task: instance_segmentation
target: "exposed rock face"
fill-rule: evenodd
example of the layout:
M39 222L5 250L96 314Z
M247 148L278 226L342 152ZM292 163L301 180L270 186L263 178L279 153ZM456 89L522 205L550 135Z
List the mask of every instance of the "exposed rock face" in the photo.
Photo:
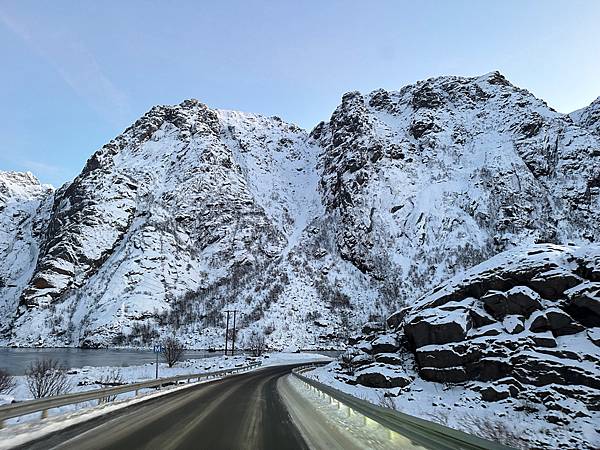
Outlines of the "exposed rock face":
M428 380L446 382L446 371L452 372L452 382L469 380L492 381L510 376L521 383L542 386L552 383L567 385L579 384L596 389L600 387L597 369L600 365L600 350L592 342L580 349L571 347L568 338L555 350L546 350L549 344L554 347L554 342L536 343L535 334L549 331L554 339L563 336L578 336L573 338L586 340L586 325L591 327L600 326L600 314L580 305L575 306L571 298L573 292L580 292L591 283L585 279L580 268L600 262L600 246L590 246L581 250L570 247L540 245L527 250L502 254L456 278L451 280L435 293L419 301L405 318L401 328L415 352L421 375ZM560 285L564 288L561 297L556 298L559 289L555 287L550 298L544 298L533 289L540 288L540 281L549 273L550 284L556 280L556 271L561 271L567 279L580 279L580 284L567 290L569 283ZM497 322L478 326L470 319L472 310L483 307ZM592 289L585 297L591 305L598 301L598 291ZM423 316L432 318L427 322L427 333L421 333L419 327L423 322ZM457 367L464 379L458 380ZM588 360L592 365L579 363ZM528 279L537 281L530 285Z
M579 125L591 131L600 137L600 96L588 106L574 112L569 115L574 122Z
M415 370L422 380L448 384L461 384L466 391L478 391L483 401L494 402L509 399L517 405L521 402L543 405L547 411L549 421L557 420L553 411L559 410L573 420L578 417L596 417L600 403L600 349L599 342L600 312L597 308L600 296L595 274L600 260L600 245L596 244L581 247L540 244L504 252L451 279L417 301L406 310L391 316L388 322L394 325L395 336L391 331L375 333L348 350L353 356L342 369L349 381L371 387L390 388L389 383L375 377L372 372L408 371ZM393 338L405 345L396 353L396 360L391 358L385 363L371 361L349 376L354 361L364 360L363 354L372 356L377 342ZM358 378L358 373L369 373L368 377ZM561 407L571 401L572 409ZM410 362L407 357L414 358L414 367Z
M379 363L374 364L359 370L356 375L357 383L367 387L386 388L404 387L410 383L411 379L401 369L391 370L386 365Z
M355 92L347 93L329 121L316 127L312 135L325 149L321 162L323 172L320 182L327 211L337 218L336 238L341 255L371 277L385 281L393 297L407 300L417 297L446 278L517 244L543 242L565 243L571 240L597 241L600 237L598 214L600 182L600 146L597 137L592 113L580 114L582 123L574 124L571 118L556 112L527 92L512 85L496 72L477 78L443 77L423 81L394 92L378 90L366 95Z
M226 111L213 111L197 101L187 101L175 107L155 107L120 136L93 155L80 175L70 184L57 191L35 272L21 296L12 341L19 344L97 346L129 343L113 339L137 333L146 341L153 339L156 331L184 327L221 328L224 300L242 303L245 315L252 315L255 308L267 309L265 297L275 302L282 292L275 290L277 279L267 268L287 253L297 237L320 210L315 169L318 148L308 143L305 131L277 119ZM220 341L220 336L208 336L201 347ZM269 279L262 290L253 291L262 276ZM242 295L240 287L251 282L253 290ZM224 283L231 288L228 292L216 292ZM286 269L275 270L277 276L287 276ZM218 298L197 299L201 294ZM253 317L256 321L263 317L255 313Z
M30 173L5 172L0 171L0 334L9 332L11 323L10 319L17 307L19 296L29 281L34 271L39 251L39 246L46 228L54 191L51 186L43 185Z
M177 332L192 347L220 346L223 341L222 309L239 309L241 336L255 329L268 333L267 343L280 348L294 343L301 347L341 345L346 335L370 317L382 318L451 276L517 244L540 242L583 243L600 239L600 142L592 109L573 117L557 113L527 92L512 85L497 72L475 78L443 77L420 82L396 92L347 93L327 124L322 122L310 134L275 117L213 110L192 99L175 106L157 106L92 156L77 179L46 198L44 211L31 216L39 226L26 271L5 273L12 290L6 298L0 342L18 345L146 345L159 335ZM500 279L486 290L507 296L478 303L465 319L464 328L452 330L458 340L471 330L510 316L528 317L539 309L537 297L515 290L521 282L506 287ZM599 267L589 267L570 277L558 272L526 285L544 299L561 298L563 291L580 286L580 278L600 282ZM594 309L594 303L584 291L572 294L572 309ZM425 316L419 326L419 339L440 340ZM521 326L514 320L508 324L515 335ZM11 259L0 252L1 263L9 267ZM487 291L469 294L479 301Z

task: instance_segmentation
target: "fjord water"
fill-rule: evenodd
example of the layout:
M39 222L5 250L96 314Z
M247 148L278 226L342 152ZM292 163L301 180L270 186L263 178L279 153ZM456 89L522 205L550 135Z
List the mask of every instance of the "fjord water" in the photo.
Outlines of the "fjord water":
M69 348L0 348L0 367L6 370L12 375L23 375L30 364L37 359L51 358L59 360L65 368L78 368L86 366L100 367L105 366L113 366L120 367L141 365L155 361L155 355L151 348L147 349L91 349ZM212 352L205 350L186 350L182 359L197 359L223 355L222 351ZM329 351L309 351L309 352L333 357L337 357L341 352L331 350Z
M51 358L59 360L65 368L78 368L86 366L119 366L117 367L141 365L155 361L155 355L151 349L91 349L69 348L0 348L0 366L13 375L23 375L31 362L37 359ZM195 359L218 355L219 353L211 353L205 350L190 350L185 352L184 359Z

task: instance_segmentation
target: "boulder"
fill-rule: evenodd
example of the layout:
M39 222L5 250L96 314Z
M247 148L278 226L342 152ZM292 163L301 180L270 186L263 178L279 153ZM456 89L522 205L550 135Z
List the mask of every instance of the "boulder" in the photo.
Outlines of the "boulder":
M581 283L582 279L574 273L564 269L559 268L539 274L528 283L529 286L543 297L549 299L558 299L562 298L565 291Z
M382 364L376 364L376 365L361 369L357 374L356 382L366 387L383 388L406 387L412 380L404 371Z
M397 351L399 349L399 345L396 336L392 334L385 334L378 337L374 340L371 343L372 350L371 351L372 354L383 353L389 353Z
M496 320L485 311L481 308L477 307L474 307L469 310L469 313L474 327L478 328L496 323Z
M554 335L557 336L573 334L583 331L585 328L574 320L569 314L557 308L551 308L545 311L548 319L549 327Z
M570 304L587 310L596 316L600 317L600 282L586 282L574 288L570 289L567 293Z
M372 356L365 353L359 353L359 354L353 357L350 361L351 366L354 367L358 367L367 365L373 363L374 359Z
M510 397L510 392L508 386L503 386L489 385L480 391L481 397L483 401L493 402L505 399Z
M476 360L480 357L480 353L472 349L466 344L459 343L454 345L431 345L418 348L415 353L416 361L419 367L447 368L448 367L463 366L468 362Z
M546 348L552 348L557 347L557 343L552 333L548 331L541 333L537 333L531 336L531 338L536 345L536 346Z
M539 294L525 286L515 286L507 292L497 291L488 291L481 299L485 306L486 310L490 312L495 318L500 319L509 314L514 314L529 317L534 311L542 309Z
M504 357L484 357L468 367L468 371L470 378L482 381L491 381L500 379L509 376L512 372L512 366L506 356Z
M516 315L509 315L504 318L503 322L503 326L506 331L510 334L517 334L522 332L526 329L523 324L523 317Z
M434 309L426 316L418 316L405 325L404 331L411 345L416 348L432 344L444 344L452 342L458 342L464 340L468 331L471 326L470 317L467 311L463 310L456 310L449 312L441 312L438 310Z
M399 326L406 315L409 309L408 307L404 308L400 309L402 310L397 311L388 317L386 321L389 328L391 329L395 329Z
M506 293L502 292L503 291L490 290L479 299L483 302L486 309L488 311L495 317L499 318L503 317L506 313L506 308L507 298Z
M516 286L507 291L507 296L508 300L507 305L507 314L515 314L522 315L528 318L534 311L542 309L541 301L539 294L526 286Z
M536 311L530 316L529 321L529 330L535 333L542 332L549 330L550 325L547 317L543 311Z
M380 332L384 331L384 326L379 322L369 322L365 324L364 324L361 331L363 335L371 335Z
M443 383L461 383L470 380L464 367L437 368L431 367L423 367L419 369L419 373L422 378L428 381Z

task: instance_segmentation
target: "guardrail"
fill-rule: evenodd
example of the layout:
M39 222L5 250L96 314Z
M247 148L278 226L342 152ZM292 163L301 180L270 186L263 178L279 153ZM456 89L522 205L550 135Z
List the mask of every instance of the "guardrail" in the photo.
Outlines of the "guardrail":
M186 379L188 383L193 380L199 381L203 379L213 378L229 374L233 374L260 366L262 363L253 363L248 365L239 367L235 367L218 371L174 376L135 383L67 394L39 399L25 401L7 405L0 406L0 429L6 420L12 418L38 412L42 413L41 418L43 419L47 417L48 410L57 407L97 400L99 404L119 394L135 391L136 397L139 390L149 388L159 388L165 385L175 384Z
M316 366L303 366L292 371L293 375L308 385L344 405L350 409L409 439L415 443L429 449L450 450L515 450L510 447L459 431L436 423L387 408L381 407L346 393L302 375L301 372L313 369Z

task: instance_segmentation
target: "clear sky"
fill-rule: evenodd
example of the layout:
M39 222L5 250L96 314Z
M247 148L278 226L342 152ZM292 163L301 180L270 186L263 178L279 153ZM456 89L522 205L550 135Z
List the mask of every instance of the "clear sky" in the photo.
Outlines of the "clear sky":
M92 152L114 137L155 104L172 104L195 97L212 107L241 110L279 116L308 129L330 116L345 91L353 90L367 92L377 88L398 89L417 80L440 75L478 75L499 69L510 81L533 92L562 113L581 108L600 95L600 1L553 0L451 1L299 1L124 1L0 0L0 170L30 170L44 182L59 185L77 175Z

